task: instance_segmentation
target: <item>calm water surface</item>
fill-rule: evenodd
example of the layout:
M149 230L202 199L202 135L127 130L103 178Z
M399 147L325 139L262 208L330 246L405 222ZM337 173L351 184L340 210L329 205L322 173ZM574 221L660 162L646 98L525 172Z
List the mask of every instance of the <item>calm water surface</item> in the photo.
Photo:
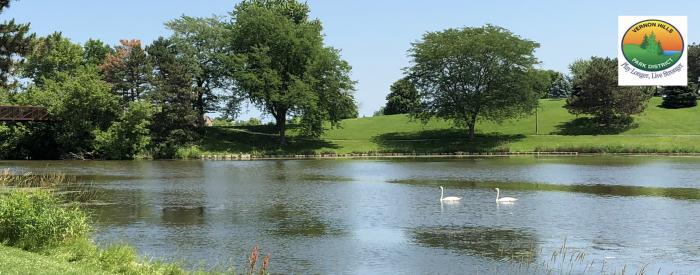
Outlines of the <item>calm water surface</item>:
M693 274L700 266L700 158L599 157L549 158L516 157L451 160L358 160L216 162L212 161L132 161L128 162L36 161L0 162L0 169L10 168L17 173L61 172L91 183L100 202L88 207L96 224L95 238L99 243L127 242L149 257L184 261L188 266L223 269L233 264L241 267L252 246L259 244L264 254L270 253L272 273L376 274L539 273L546 269L577 273L605 268L608 272L646 268L649 273ZM438 185L446 186L446 194L465 197L459 204L440 204ZM520 198L515 204L496 204L494 187L500 187L505 195ZM557 258L584 255L577 259L552 260L552 255L565 245L568 254Z

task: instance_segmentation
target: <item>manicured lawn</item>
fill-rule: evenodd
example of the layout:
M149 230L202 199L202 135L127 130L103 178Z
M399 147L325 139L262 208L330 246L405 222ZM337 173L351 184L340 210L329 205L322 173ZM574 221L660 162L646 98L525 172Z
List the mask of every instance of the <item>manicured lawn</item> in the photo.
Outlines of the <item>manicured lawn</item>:
M659 107L661 98L652 98L644 114L635 117L633 125L624 129L600 129L590 124L588 117L577 117L570 114L563 108L564 100L542 100L537 118L539 131L535 133L535 115L498 123L479 121L477 125L477 139L468 142L465 129L453 129L448 121L433 120L426 124L412 120L404 115L384 116L344 120L339 128L328 130L319 141L295 137L295 129L290 130L290 145L283 151L287 153L333 152L340 153L363 152L419 152L417 153L507 151L515 152L536 151L622 152L700 152L700 108L666 109ZM207 154L246 153L259 153L279 150L272 126L258 126L254 127L209 128L200 147Z

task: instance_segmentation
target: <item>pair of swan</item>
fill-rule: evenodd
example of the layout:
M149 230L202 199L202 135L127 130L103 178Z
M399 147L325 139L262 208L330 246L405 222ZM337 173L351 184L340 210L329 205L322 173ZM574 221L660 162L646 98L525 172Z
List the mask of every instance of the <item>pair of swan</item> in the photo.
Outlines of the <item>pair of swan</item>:
M440 201L443 202L443 201L448 202L454 202L458 201L462 199L461 197L452 196L444 197L444 190L443 186L440 186L441 192ZM510 197L506 197L500 198L500 190L499 188L495 188L496 192L497 190L496 202L512 202L517 201L517 198Z

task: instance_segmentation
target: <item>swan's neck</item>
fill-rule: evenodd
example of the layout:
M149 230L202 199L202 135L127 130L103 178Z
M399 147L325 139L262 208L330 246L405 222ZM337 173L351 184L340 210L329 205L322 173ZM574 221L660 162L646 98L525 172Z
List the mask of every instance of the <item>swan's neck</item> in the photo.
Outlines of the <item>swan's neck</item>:
M441 193L440 200L444 199L443 198L444 189L441 188Z
M499 200L500 190L497 190L497 195L496 200L498 201Z

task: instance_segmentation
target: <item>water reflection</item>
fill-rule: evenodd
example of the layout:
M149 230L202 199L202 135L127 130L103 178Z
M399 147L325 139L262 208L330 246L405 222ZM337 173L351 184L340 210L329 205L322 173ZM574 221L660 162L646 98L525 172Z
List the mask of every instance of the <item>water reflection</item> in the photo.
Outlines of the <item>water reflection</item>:
M536 261L536 257L539 250L537 245L538 241L535 235L526 231L521 230L481 227L423 227L410 230L409 234L415 243L425 246L450 250L459 253L464 253L469 255L485 257L501 261L513 261L525 263L532 263Z
M295 207L285 204L278 203L264 210L262 215L267 221L276 224L270 231L275 235L293 237L297 236L310 237L318 237L330 234L342 234L341 230L332 228L318 216L307 210L305 208Z
M172 206L168 207L164 207L162 210L162 216L161 216L163 223L171 225L194 225L203 224L204 220L205 208L202 206Z
M563 240L568 239L570 247L587 252L587 260L606 261L606 265L617 270L626 265L633 271L650 262L665 273L673 271L692 273L700 263L700 227L694 218L700 211L700 158L659 158L587 157L583 158L480 158L460 160L420 160L256 161L234 162L195 161L71 162L0 162L0 169L12 167L16 171L43 173L59 172L76 176L77 181L91 183L90 189L98 190L97 198L84 205L93 213L96 239L99 243L128 242L148 257L182 260L187 267L213 267L231 259L239 266L254 245L258 244L273 256L273 273L310 274L498 274L507 261L529 265L536 257L538 262L547 262L552 251L560 248ZM439 185L445 185L451 195L464 197L458 204L439 204ZM521 200L512 205L496 204L494 186Z
M439 185L448 186L452 188L469 188L490 189L498 187L503 190L526 191L552 191L582 193L603 196L647 196L664 197L685 200L700 200L700 188L694 188L653 187L622 185L592 184L594 185L565 185L541 183L515 182L509 182L458 180L444 179L446 180L424 179L402 179L400 180L390 180L390 182L403 184L418 185Z

